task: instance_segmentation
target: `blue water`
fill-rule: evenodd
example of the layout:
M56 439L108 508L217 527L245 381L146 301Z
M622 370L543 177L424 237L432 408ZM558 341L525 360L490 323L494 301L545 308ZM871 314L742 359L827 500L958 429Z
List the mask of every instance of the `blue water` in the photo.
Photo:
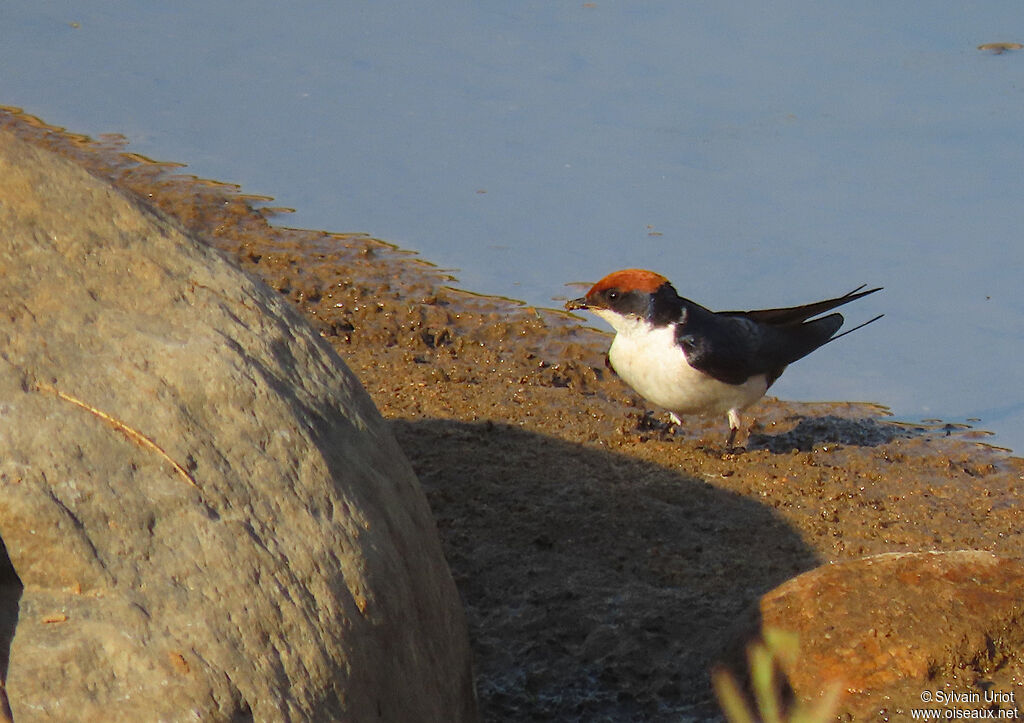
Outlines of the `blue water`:
M192 174L232 183L296 209L287 225L372 233L456 271L462 287L550 306L578 291L565 282L592 281L618 267L649 266L672 278L682 293L717 310L792 305L842 293L864 282L887 289L848 308L851 323L885 312L885 319L795 364L772 390L785 399L876 401L905 418L977 419L995 443L1024 450L1024 309L1018 278L1024 257L1024 50L996 55L975 49L981 42L1024 41L1024 9L1017 0L974 3L722 3L533 1L276 3L193 0L163 3L8 0L0 11L0 104L16 106L77 133L124 133L132 150L157 159L187 163Z

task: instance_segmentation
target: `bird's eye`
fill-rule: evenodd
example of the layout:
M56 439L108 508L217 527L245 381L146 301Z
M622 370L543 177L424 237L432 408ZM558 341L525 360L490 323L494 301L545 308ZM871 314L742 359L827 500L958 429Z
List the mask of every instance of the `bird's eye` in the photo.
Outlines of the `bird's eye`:
M610 301L616 301L619 297L621 293L617 290L614 289L607 292L607 299Z

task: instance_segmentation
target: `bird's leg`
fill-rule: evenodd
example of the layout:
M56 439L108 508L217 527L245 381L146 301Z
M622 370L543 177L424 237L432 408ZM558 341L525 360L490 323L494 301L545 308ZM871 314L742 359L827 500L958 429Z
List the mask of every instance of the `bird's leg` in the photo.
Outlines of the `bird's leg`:
M669 412L669 417L672 424L678 426L682 426L682 422L680 418L673 412Z
M737 434L738 434L741 422L738 412L734 409L730 409L728 412L728 419L730 428L730 432L726 444L726 452L734 452L738 450L734 445Z

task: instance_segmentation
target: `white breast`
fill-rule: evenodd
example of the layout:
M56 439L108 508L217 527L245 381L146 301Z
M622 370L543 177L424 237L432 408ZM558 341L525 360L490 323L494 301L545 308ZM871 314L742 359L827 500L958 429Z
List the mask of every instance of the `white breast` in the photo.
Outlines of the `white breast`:
M745 408L762 397L767 389L767 378L763 375L752 377L738 386L720 382L690 366L681 348L675 342L674 325L656 327L643 320L611 313L616 317L615 321L602 314L616 329L617 333L609 351L611 365L624 381L647 400L679 415L696 414L716 414Z

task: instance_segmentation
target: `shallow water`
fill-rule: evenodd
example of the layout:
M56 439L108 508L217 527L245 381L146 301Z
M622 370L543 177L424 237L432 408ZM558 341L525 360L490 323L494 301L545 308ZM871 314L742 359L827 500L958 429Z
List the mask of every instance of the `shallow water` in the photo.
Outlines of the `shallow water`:
M576 291L564 283L591 280L624 266L652 267L671 277L684 295L717 309L791 305L842 293L864 282L887 290L847 308L854 324L884 311L886 319L814 354L790 369L772 390L786 399L870 399L888 406L902 419L976 420L1000 444L1024 450L1024 327L1017 275L1022 262L1024 50L997 55L976 49L982 42L1022 40L1005 32L1020 25L1020 5L1009 0L965 8L951 3L920 8L875 2L841 7L789 1L762 11L737 2L697 8L669 2L367 3L288 7L265 3L186 2L163 6L112 1L40 3L6 2L0 30L0 100L82 134L123 133L138 154L189 164L189 172L241 185L297 210L288 225L372 233L455 269L463 287L547 306Z

